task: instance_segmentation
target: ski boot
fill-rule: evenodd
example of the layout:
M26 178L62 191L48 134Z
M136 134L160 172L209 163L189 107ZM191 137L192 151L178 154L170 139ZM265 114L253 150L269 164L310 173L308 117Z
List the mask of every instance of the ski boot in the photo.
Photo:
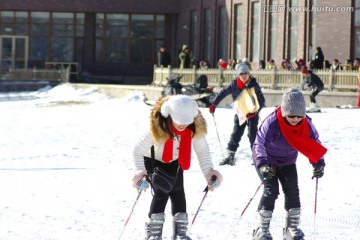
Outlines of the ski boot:
M308 107L306 111L306 112L310 113L317 112L321 112L321 110L318 104L316 103L311 102L310 105L309 109Z
M145 225L146 235L146 239L144 240L162 240L162 232L163 226L165 219L165 214L163 213L155 213L153 214L152 214L150 219Z
M188 217L187 213L179 212L174 215L173 222L173 233L172 240L191 240L191 238L187 235L188 227Z
M271 234L269 230L270 223L272 216L272 211L268 210L260 210L259 213L260 223L259 221L259 226L258 228L253 230L253 240L271 240L273 239Z
M285 227L283 230L283 239L286 240L304 240L305 235L304 234L300 228L298 228L298 227L300 223L300 215L301 211L300 208L292 208L287 212L285 222Z
M233 151L228 151L228 157L227 157L221 161L219 165L225 165L227 164L231 166L235 165L235 152Z

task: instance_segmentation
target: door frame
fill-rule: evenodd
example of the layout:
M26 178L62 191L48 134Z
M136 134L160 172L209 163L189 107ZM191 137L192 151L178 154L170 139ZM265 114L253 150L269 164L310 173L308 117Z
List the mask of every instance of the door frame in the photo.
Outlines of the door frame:
M16 58L15 60L16 54L15 56L16 51L15 46L16 48L16 40L19 39L24 39L25 41L25 46L24 59L24 68L26 69L28 66L29 48L29 38L28 36L18 35L0 35L0 59L2 62L2 46L3 40L4 38L8 38L12 39L12 46L10 60L10 68L14 70L15 66Z

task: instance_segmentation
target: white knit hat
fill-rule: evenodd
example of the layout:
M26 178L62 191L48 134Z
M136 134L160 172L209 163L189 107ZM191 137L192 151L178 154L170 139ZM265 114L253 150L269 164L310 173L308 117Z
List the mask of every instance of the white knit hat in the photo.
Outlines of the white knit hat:
M283 117L288 116L300 116L305 117L306 115L306 103L303 95L298 89L293 87L290 91L285 93L282 98L281 109L282 115Z
M236 70L237 70L238 74L245 72L251 73L250 72L250 70L246 63L243 63L239 64Z
M174 96L170 96L168 100L163 103L161 107L161 112L162 116L167 117L170 115L173 121L177 124L190 124L194 122L194 118L198 115L198 107L197 103L188 96L186 95L172 95Z

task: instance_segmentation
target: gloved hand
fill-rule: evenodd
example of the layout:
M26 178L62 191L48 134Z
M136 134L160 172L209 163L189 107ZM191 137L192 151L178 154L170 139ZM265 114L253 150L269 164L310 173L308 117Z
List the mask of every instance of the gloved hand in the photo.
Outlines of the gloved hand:
M149 183L146 179L145 177L147 173L145 170L138 170L135 174L135 175L132 180L133 182L133 187L140 191L145 190L149 187Z
M209 112L213 114L215 112L216 106L217 105L213 104L209 107Z
M302 90L305 90L309 89L309 86L306 80L303 80L301 86Z
M219 187L223 179L222 175L216 170L212 169L205 177L207 181L208 185L208 189L211 191L212 191L216 188Z
M320 165L315 165L313 169L313 174L312 179L315 178L321 178L324 174L324 166Z
M248 113L246 116L247 119L250 119L256 117L257 113Z
M275 173L275 168L273 168L266 164L263 165L259 168L261 175L265 178L269 180L275 176L276 172Z

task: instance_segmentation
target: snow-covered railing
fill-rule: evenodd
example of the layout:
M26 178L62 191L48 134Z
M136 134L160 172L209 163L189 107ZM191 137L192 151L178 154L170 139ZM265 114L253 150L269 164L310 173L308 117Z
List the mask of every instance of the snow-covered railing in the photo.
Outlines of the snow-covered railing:
M210 69L201 69L191 68L193 69L165 68L154 66L153 85L158 86L164 86L167 82L167 78L170 78L175 75L182 75L181 83L186 85L195 83L197 78L201 75L206 75L208 78L208 82L209 86L219 86L219 87L227 85L237 74L236 70L224 70L220 68ZM251 73L257 80L262 88L273 89L281 89L291 87L301 87L303 78L300 71L286 70L252 70ZM331 70L319 70L315 73L323 80L326 90L332 91L336 90L343 91L356 91L358 88L358 71L337 71L335 72Z

